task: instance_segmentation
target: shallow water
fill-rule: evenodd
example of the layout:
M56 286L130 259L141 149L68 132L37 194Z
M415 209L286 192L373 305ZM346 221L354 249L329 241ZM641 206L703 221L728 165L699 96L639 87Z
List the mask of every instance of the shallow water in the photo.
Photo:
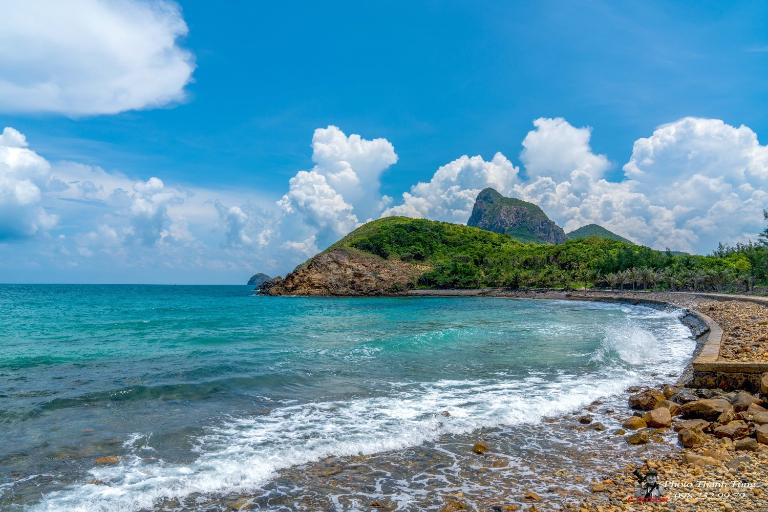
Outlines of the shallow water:
M0 294L0 510L117 511L156 509L221 510L245 495L256 508L275 510L363 510L371 499L382 498L404 511L436 507L435 490L482 494L466 445L479 433L493 441L497 467L480 471L482 478L525 480L531 460L550 469L571 465L595 433L566 428L556 433L537 428L543 418L575 410L599 399L617 402L625 387L680 371L695 345L677 312L614 304L481 298L283 298L254 296L247 286L37 286L3 285ZM96 466L97 456L120 455L118 465Z

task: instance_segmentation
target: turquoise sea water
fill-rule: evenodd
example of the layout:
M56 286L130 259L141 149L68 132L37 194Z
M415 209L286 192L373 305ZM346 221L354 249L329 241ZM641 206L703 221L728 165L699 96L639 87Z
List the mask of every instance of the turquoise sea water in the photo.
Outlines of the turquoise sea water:
M483 428L536 423L544 416L566 412L600 398L618 395L629 385L648 380L653 375L679 373L694 345L677 312L612 304L472 298L284 298L255 296L248 286L49 286L1 285L0 298L0 510L93 511L149 510L173 503L193 511L188 499L264 489L274 484L279 472L329 456L395 452ZM118 465L96 465L96 457L119 455Z

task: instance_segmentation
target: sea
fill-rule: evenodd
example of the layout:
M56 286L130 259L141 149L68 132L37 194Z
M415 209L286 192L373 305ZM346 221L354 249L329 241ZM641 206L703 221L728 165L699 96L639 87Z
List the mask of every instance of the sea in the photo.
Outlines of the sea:
M566 500L620 463L643 457L614 432L629 387L674 379L683 369L696 345L677 310L594 302L469 297L317 298L259 296L248 286L61 285L0 285L0 511L184 511L273 510L278 511L439 510L448 499L462 499L471 509L482 510L495 503L522 503L524 492L535 489L544 500ZM586 410L606 428L599 431L574 419ZM488 453L478 456L471 448L480 439L488 445Z

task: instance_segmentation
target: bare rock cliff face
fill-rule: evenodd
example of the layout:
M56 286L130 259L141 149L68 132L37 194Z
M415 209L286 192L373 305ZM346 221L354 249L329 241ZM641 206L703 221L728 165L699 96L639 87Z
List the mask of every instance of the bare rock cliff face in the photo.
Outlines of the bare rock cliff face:
M335 249L318 255L298 267L284 278L277 278L264 283L260 289L261 293L271 295L368 296L391 294L413 288L419 276L428 269L424 266L420 266L395 260L386 260L380 257L346 249Z
M470 218L466 225L477 227L491 231L508 235L525 242L535 241L556 244L562 243L566 240L566 236L562 228L548 218L544 212L537 205L517 199L504 197L492 188L486 188L478 195Z

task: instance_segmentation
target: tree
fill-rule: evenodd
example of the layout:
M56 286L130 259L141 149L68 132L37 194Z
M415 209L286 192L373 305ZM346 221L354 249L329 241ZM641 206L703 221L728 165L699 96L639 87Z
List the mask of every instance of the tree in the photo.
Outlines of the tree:
M768 246L768 226L766 226L766 228L758 235L763 245ZM768 209L764 209L763 212L764 219L767 223L768 221Z

